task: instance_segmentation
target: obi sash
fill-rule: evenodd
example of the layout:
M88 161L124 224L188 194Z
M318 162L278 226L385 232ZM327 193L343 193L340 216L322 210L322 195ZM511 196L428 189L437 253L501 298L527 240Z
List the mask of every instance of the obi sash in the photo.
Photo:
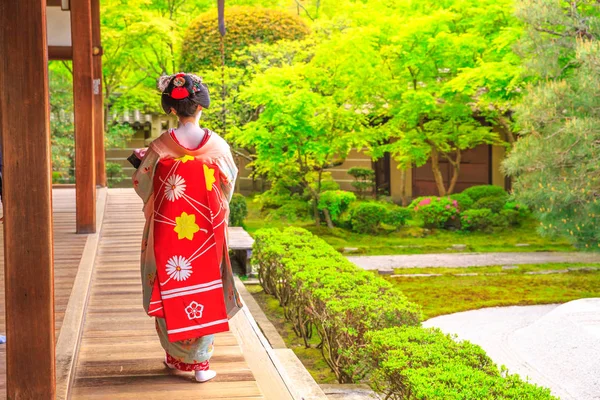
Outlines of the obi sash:
M153 180L154 194L154 250L157 272L153 286L148 315L165 319L169 341L182 341L229 330L221 272L221 263L227 255L226 243L227 205L220 189L220 172L217 166L208 164L187 155L179 158L162 159L158 161Z

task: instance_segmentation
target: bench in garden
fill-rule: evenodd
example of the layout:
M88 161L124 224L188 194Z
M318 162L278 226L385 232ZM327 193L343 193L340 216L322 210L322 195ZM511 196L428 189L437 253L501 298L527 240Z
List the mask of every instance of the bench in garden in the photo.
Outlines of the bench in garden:
M250 261L254 239L241 227L228 227L228 241L229 249L240 264L242 268L241 274L250 275L252 272L252 267Z

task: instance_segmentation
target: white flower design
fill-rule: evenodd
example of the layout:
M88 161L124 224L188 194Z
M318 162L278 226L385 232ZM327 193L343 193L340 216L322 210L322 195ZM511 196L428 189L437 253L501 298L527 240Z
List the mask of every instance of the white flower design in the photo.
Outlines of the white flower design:
M184 193L186 188L186 184L184 179L180 176L174 174L169 177L165 189L165 195L169 201L174 201L182 197Z
M187 313L189 319L191 320L197 318L201 318L203 312L204 306L194 301L193 301L185 308L185 312Z
M192 273L192 266L190 262L186 258L182 256L172 256L168 261L166 267L166 271L169 276L174 279L178 281L183 281L187 279Z

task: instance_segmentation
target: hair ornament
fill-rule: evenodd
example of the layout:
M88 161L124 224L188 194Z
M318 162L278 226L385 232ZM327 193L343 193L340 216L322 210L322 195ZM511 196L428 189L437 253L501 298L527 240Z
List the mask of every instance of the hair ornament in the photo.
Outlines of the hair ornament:
M180 73L175 76L173 80L173 85L176 87L182 87L184 86L186 82L185 79L185 75L182 73Z

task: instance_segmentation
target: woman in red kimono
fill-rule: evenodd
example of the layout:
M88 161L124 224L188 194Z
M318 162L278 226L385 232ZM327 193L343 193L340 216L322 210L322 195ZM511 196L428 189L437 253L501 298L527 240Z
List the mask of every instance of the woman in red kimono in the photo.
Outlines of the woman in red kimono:
M144 202L145 224L142 244L141 267L144 308L149 315L156 318L156 327L160 341L166 353L165 362L168 367L185 371L194 371L197 382L205 382L215 377L216 373L208 368L213 351L214 334L228 330L228 321L242 306L235 289L227 246L227 229L229 205L238 171L227 143L215 133L198 125L203 108L208 108L210 103L209 93L198 76L181 73L175 75L162 77L158 83L162 94L162 107L167 114L171 113L179 117L179 128L165 132L150 144L133 178L135 190Z

